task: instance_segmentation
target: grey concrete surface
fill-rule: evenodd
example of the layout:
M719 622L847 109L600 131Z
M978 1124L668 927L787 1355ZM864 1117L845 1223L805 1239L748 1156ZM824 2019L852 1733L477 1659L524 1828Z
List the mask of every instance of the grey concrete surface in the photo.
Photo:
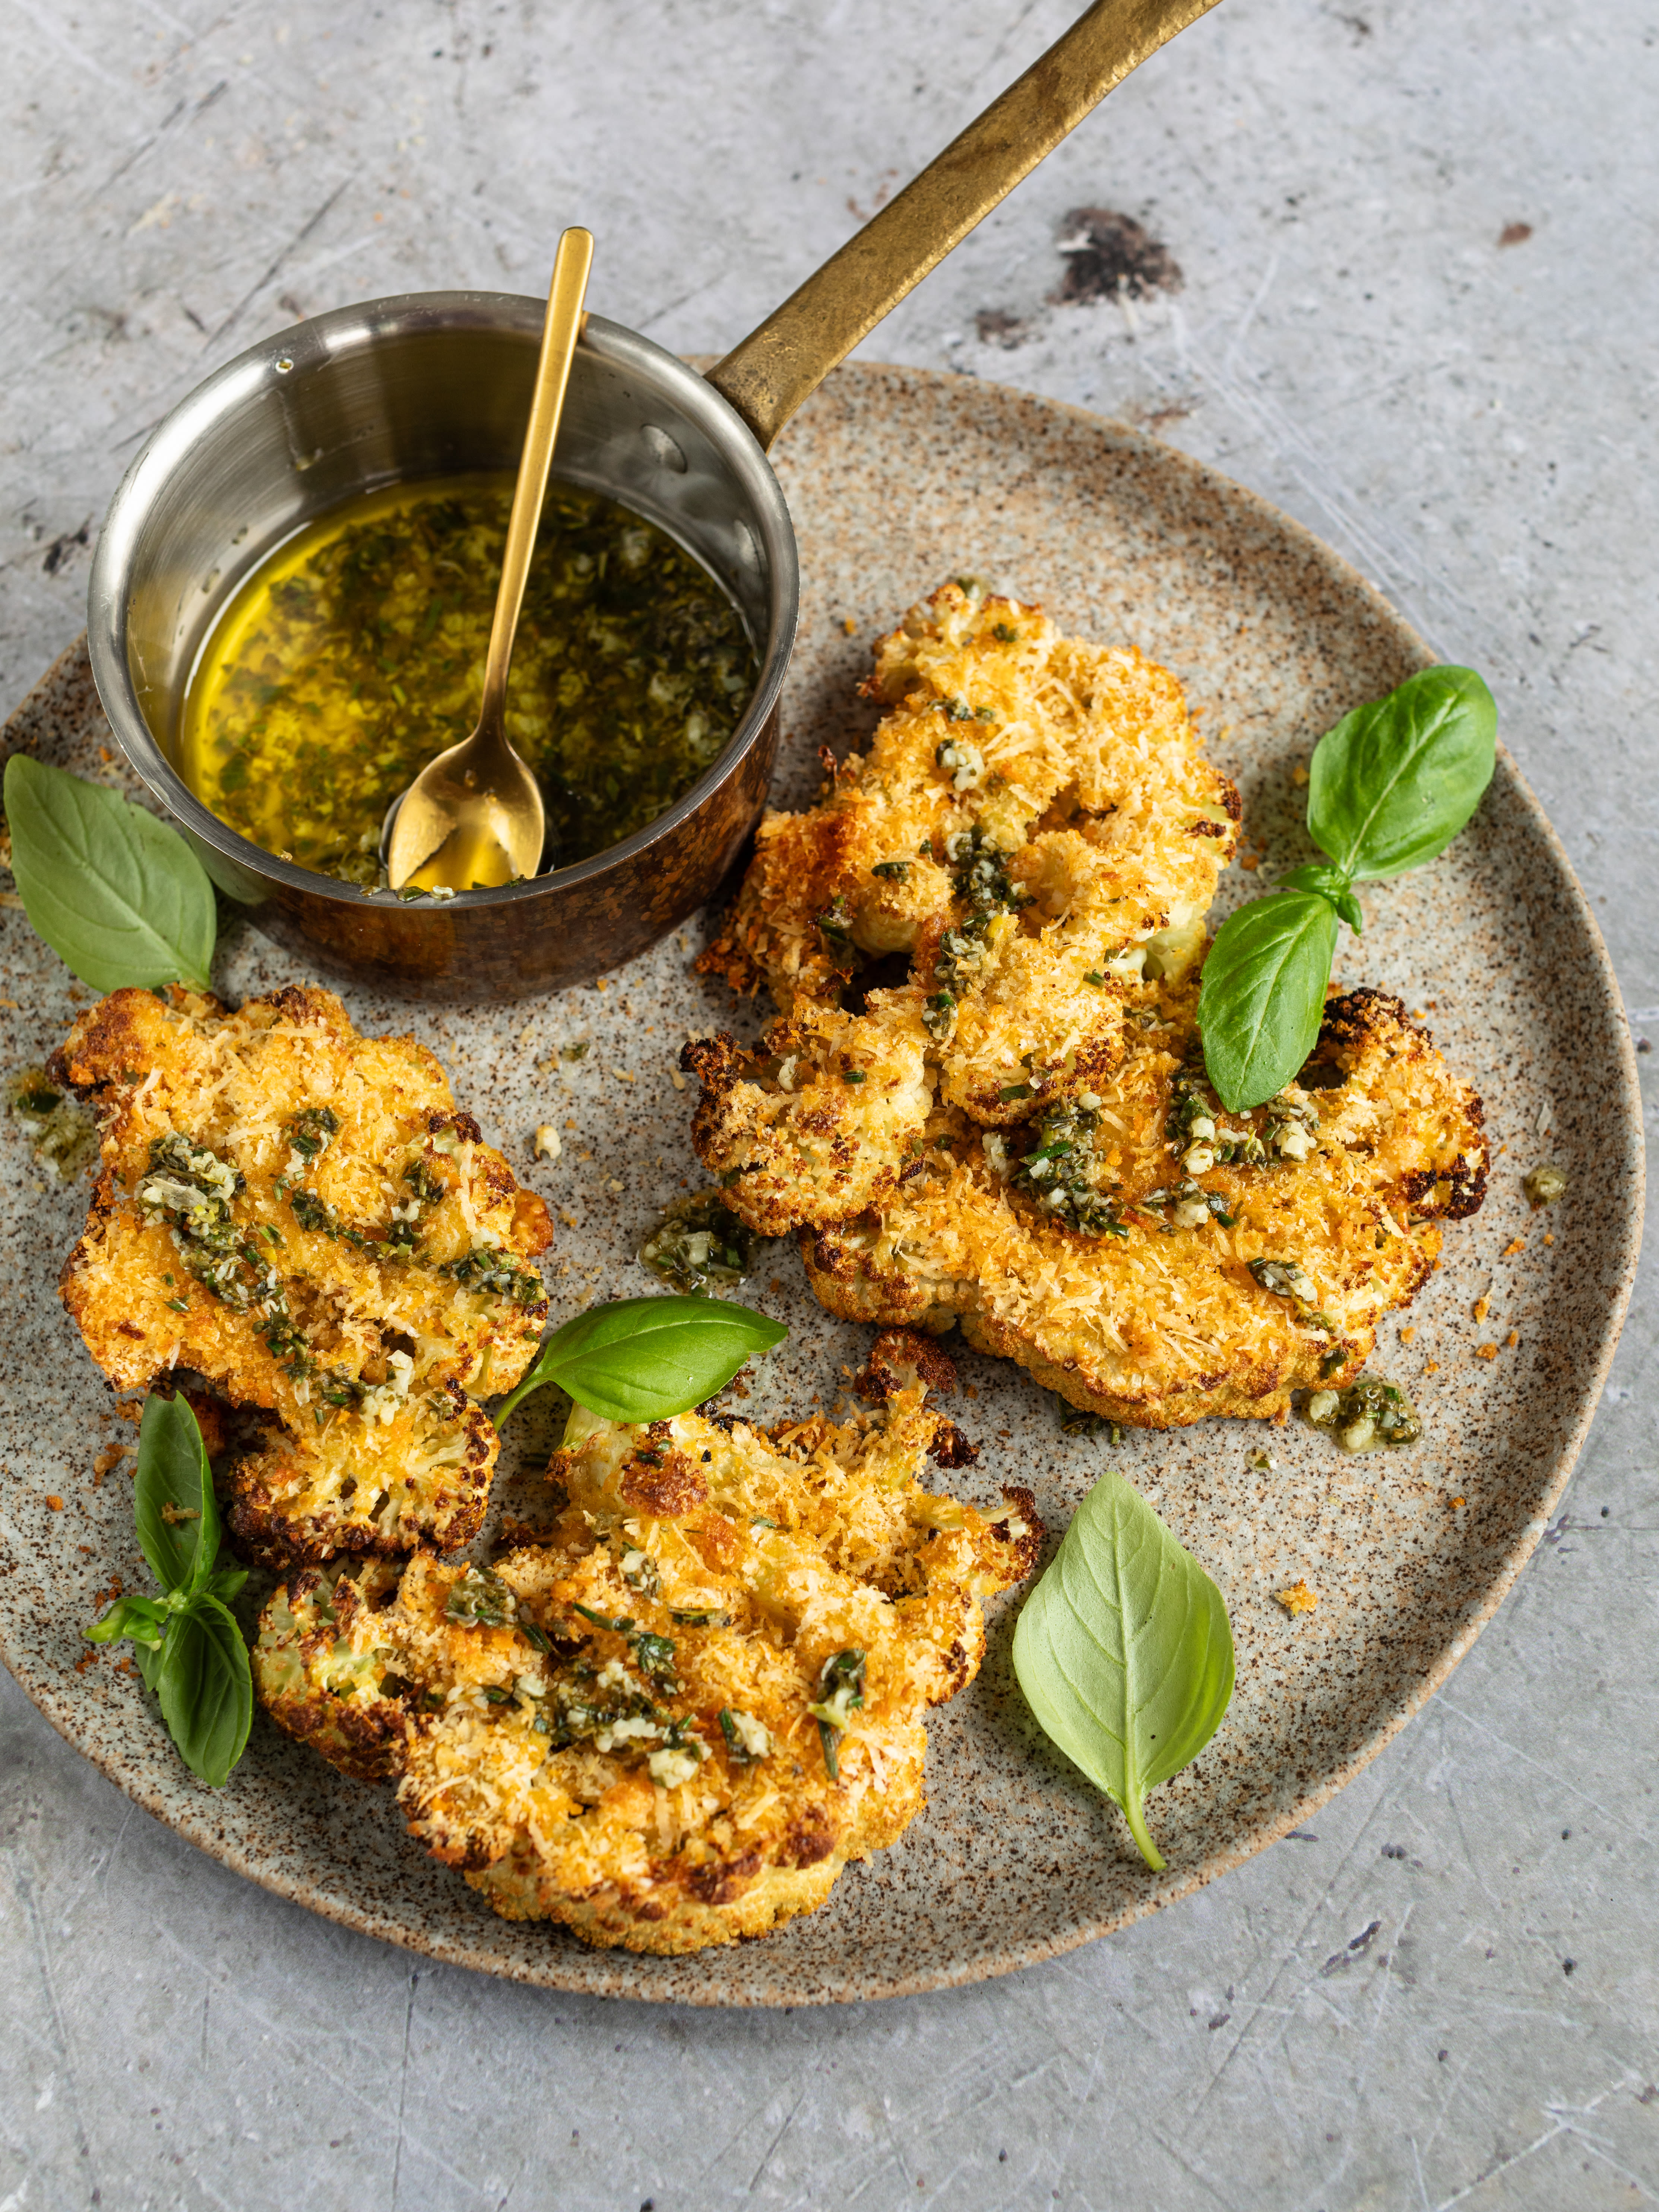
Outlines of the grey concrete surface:
M1656 1898L1656 1310L1648 1282L1565 1510L1498 1618L1427 1712L1304 1834L1161 1917L1055 1964L964 1992L842 2011L684 2015L499 1987L343 1934L223 1873L120 1799L0 1680L0 2212L137 2207L823 2207L1450 2208L1625 2208L1659 2199L1659 1898ZM1518 0L1231 0L1126 84L876 336L872 354L999 378L1128 416L1261 489L1341 547L1449 653L1488 672L1516 750L1598 904L1637 1030L1659 1029L1654 579L1659 15L1650 0L1562 11ZM682 350L723 350L1062 27L1068 0L4 0L0 237L0 700L10 705L82 625L88 543L145 427L215 363L292 318L380 291L459 283L540 289L557 226L580 218L599 234L593 305ZM1085 204L1129 213L1169 250L1185 282L1121 302L1054 306L1067 212Z

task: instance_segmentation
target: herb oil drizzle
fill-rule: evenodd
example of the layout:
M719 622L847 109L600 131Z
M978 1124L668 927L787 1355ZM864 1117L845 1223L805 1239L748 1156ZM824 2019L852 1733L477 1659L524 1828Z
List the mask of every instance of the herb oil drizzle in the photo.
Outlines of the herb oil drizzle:
M210 640L186 698L180 769L191 788L222 820L263 848L312 869L369 887L379 880L378 844L386 807L434 754L469 735L476 719L512 489L510 478L489 474L401 486L350 502L294 538L242 586ZM737 727L755 684L756 660L738 612L702 566L652 524L599 494L550 484L518 632L506 715L508 736L538 775L548 815L548 866L564 866L620 842L660 815L715 761Z

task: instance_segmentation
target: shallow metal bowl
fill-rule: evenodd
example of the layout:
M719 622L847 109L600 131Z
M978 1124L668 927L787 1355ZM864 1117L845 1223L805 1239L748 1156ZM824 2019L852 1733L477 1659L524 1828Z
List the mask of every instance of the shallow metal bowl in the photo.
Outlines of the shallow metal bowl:
M545 307L539 299L457 291L395 296L330 312L254 347L216 371L166 417L146 442L113 499L94 562L88 608L88 651L102 705L124 752L193 843L215 883L263 930L324 968L434 1000L514 999L586 981L639 954L714 896L740 854L764 801L777 739L777 699L794 637L798 604L797 550L784 497L758 442L731 404L684 362L635 333L591 315L576 354L554 464L557 477L611 495L656 523L700 559L741 610L759 661L757 688L719 760L655 822L613 848L528 882L435 902L371 893L276 858L219 821L190 790L177 770L186 683L215 622L246 575L300 527L355 496L404 481L518 465Z

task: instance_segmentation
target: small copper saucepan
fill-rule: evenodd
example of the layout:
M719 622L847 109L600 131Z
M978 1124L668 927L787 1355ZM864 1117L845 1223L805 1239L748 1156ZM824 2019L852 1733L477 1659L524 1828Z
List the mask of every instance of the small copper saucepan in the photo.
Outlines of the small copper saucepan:
M471 291L399 295L325 313L243 353L198 386L153 432L115 495L98 545L89 589L88 651L101 702L118 742L143 781L184 828L214 880L266 933L322 967L428 1000L469 1002L519 998L590 980L641 952L713 896L740 854L763 805L776 746L778 701L798 622L798 563L792 524L766 449L820 380L1122 76L1216 0L1098 0L1031 69L706 378L639 334L591 315L574 361L554 469L560 478L605 493L647 516L696 555L733 598L757 647L759 679L742 722L719 759L675 805L621 844L530 881L433 903L363 890L277 859L230 830L197 799L176 769L186 682L217 616L247 574L297 529L356 495L405 480L517 466L544 309L541 300Z

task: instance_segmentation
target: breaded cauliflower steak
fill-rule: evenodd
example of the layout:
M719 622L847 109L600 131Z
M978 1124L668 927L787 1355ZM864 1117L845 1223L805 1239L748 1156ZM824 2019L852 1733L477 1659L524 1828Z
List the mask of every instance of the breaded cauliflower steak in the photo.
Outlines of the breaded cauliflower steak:
M750 1059L727 1039L688 1047L683 1063L705 1086L693 1140L737 1212L762 1233L836 1220L891 1191L938 1091L976 1124L999 1127L1097 1085L1122 1054L1122 987L1146 969L1177 973L1201 944L1200 922L1234 847L1237 793L1201 757L1178 682L1132 648L1101 648L1062 637L1039 610L949 585L878 644L870 692L889 708L867 751L835 769L821 803L801 815L769 814L726 933L697 963L745 991L766 983L784 1017ZM910 979L895 989L872 991L862 1012L842 1011L843 991L866 958L907 956Z
M193 1370L230 1403L270 1416L221 1479L239 1547L270 1564L468 1540L479 1528L499 1438L474 1397L511 1388L532 1357L548 1307L533 1259L551 1240L547 1212L459 1110L438 1060L414 1041L358 1036L338 1000L323 989L287 989L228 1013L214 999L174 991L119 990L81 1016L53 1063L58 1078L100 1109L104 1164L84 1233L62 1272L61 1292L96 1362L118 1389L140 1389Z
M266 1607L254 1663L261 1696L278 1723L349 1775L395 1777L410 1829L507 1917L556 1919L594 1944L672 1954L764 1932L823 1901L845 1863L894 1843L924 1802L925 1711L971 1680L984 1646L979 1600L1030 1571L1042 1535L1030 1493L1010 1492L997 1519L922 1488L917 1475L929 1447L962 1457L951 1425L927 1408L918 1369L950 1371L933 1346L890 1339L887 1410L842 1425L817 1417L766 1431L692 1413L644 1429L617 1426L580 1413L549 1470L569 1499L549 1543L513 1550L487 1570L417 1555L401 1577L380 1564L304 1573Z
M827 1310L847 1319L945 1330L956 1321L971 1344L1016 1361L1073 1404L1126 1424L1164 1429L1215 1414L1284 1419L1296 1389L1347 1383L1361 1372L1382 1315L1407 1303L1427 1279L1441 1244L1437 1220L1472 1214L1481 1203L1488 1161L1480 1103L1393 999L1367 989L1330 1000L1316 1051L1298 1083L1251 1115L1225 1115L1206 1082L1194 1023L1196 977L1138 1012L1128 1057L1089 1105L1066 1106L1009 1139L975 1128L951 1108L935 1113L916 1173L896 1198L851 1222L801 1234L809 1279Z

